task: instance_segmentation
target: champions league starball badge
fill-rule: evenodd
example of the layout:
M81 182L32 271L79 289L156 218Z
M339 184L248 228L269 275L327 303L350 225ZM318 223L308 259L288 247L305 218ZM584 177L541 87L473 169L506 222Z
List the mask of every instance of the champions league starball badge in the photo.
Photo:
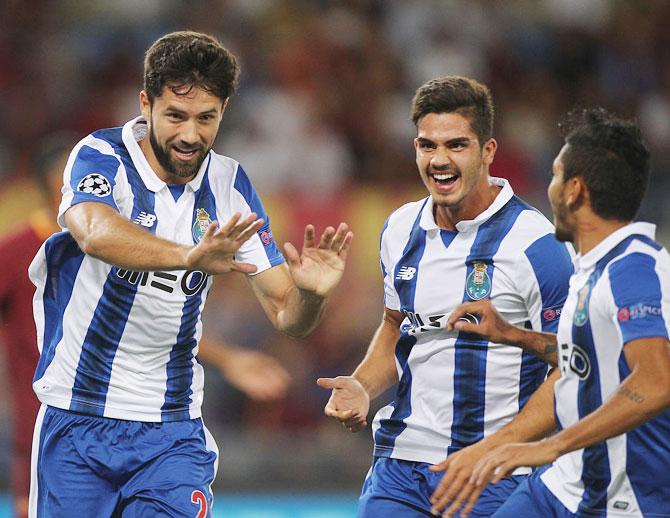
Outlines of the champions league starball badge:
M466 294L473 300L480 300L490 294L491 288L491 280L487 271L487 265L482 262L474 263L472 272L468 276L466 282Z
M195 243L198 243L202 238L206 232L209 226L213 222L206 210L201 208L197 208L196 213L195 222L192 229L192 233Z

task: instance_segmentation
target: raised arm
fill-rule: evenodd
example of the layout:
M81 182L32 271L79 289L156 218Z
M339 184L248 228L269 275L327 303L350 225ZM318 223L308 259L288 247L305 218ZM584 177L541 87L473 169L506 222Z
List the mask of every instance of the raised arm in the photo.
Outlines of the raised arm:
M212 274L216 274L237 271L251 273L257 269L254 265L237 262L232 258L239 247L261 227L263 221L256 219L254 212L240 222L240 213L235 214L220 230L216 222L212 223L203 237L196 246L184 246L155 236L143 230L122 216L113 208L107 204L95 202L83 202L70 207L63 216L66 226L83 252L110 264L126 269L139 271L162 270L199 270Z
M370 400L375 398L399 380L395 360L395 348L400 335L399 327L404 318L401 312L385 308L382 321L372 339L365 357L351 376L339 376L335 378L320 378L316 381L321 387L332 390L331 396L324 410L325 414L338 420L351 432L358 432L366 427Z
M326 299L337 285L343 276L348 250L354 235L343 222L336 230L331 227L326 228L317 244L314 229L310 224L306 227L303 248L300 255L291 243L284 244L287 263L279 265L248 278L252 288L269 319L278 330L290 336L297 337L305 336L314 329L320 320Z

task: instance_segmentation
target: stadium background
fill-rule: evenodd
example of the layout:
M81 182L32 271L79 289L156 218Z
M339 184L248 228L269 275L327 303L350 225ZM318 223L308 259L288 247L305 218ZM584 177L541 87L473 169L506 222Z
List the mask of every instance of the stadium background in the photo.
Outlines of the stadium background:
M137 114L143 50L157 37L168 31L188 28L215 34L240 57L242 72L239 92L229 104L215 149L240 160L263 197L278 241L300 242L303 225L311 221L319 227L342 220L350 223L356 235L348 270L321 326L309 339L297 341L280 336L271 327L242 279L233 275L222 278L210 298L206 319L211 331L236 343L275 354L294 379L287 397L272 404L252 403L228 386L215 370L208 369L204 413L222 452L216 488L218 514L252 517L336 517L352 515L357 493L370 461L371 444L369 431L353 436L321 415L328 394L314 384L316 377L349 373L362 356L381 315L382 295L377 255L378 235L386 216L401 203L424 196L413 160L413 127L409 119L409 102L415 88L431 77L449 74L469 75L489 84L497 107L495 131L500 146L491 172L509 179L516 192L549 214L545 197L552 160L561 144L555 124L570 107L598 104L639 120L654 155L652 186L639 217L659 224L659 241L670 244L670 204L666 203L670 178L670 1L520 0L497 2L482 0L379 0L375 1L217 0L184 2L176 0L2 0L0 16L0 234L16 229L42 203L26 167L37 140L63 128L84 134L95 129L119 125ZM8 488L10 416L6 391L0 389L0 488Z

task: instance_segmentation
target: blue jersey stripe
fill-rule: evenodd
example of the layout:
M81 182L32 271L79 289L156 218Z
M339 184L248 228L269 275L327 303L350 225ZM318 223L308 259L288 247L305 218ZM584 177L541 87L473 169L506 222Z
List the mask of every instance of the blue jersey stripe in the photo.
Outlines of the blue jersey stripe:
M578 387L578 413L581 420L602 405L602 397L599 373L599 365L595 348L595 343L588 315L592 290L610 261L625 251L633 239L640 236L629 236L621 242L596 263L594 270L589 277L582 290L587 290L587 296L580 302L582 306L577 308L572 328L572 340L574 345L579 347L590 363L589 374L584 378L580 379ZM611 480L611 473L609 467L609 457L606 443L600 443L583 449L582 457L583 463L582 481L584 486L584 491L577 514L586 513L606 508L607 500L607 489ZM579 318L584 314L587 318Z
M486 360L489 342L476 335L459 333L455 346L455 362L453 412L451 444L447 450L448 455L482 439L484 434L485 397L486 383ZM466 279L470 279L474 271L475 263L486 264L486 275L492 286L494 271L493 257L497 252L502 242L522 212L530 208L514 196L498 213L480 226L469 254L466 260L467 270ZM468 293L468 280L463 297L463 302L473 300ZM484 297L490 297L490 290Z
M171 351L169 361L166 368L167 374L167 383L165 395L165 401L161 409L162 421L173 421L189 419L189 407L192 393L191 386L193 378L193 350L196 345L195 335L199 316L203 290L201 289L198 294L189 297L184 304L180 327L175 345ZM192 283L197 285L202 279L195 278ZM197 272L192 275L204 276L203 272Z
M113 266L109 273L83 343L72 391L70 410L83 412L89 414L102 416L112 369L113 361L134 301L138 284L131 284L119 275L119 269Z
M411 413L411 393L412 373L408 366L409 355L417 340L403 332L396 346L396 356L402 368L402 374L398 386L395 400L392 404L394 410L389 418L381 420L381 425L375 436L375 456L388 456L393 449L396 439L406 427L404 421ZM419 274L418 267L425 250L426 234L419 224L425 201L414 222L406 245L394 271L394 284L400 299L401 311L413 313L416 284ZM410 280L404 280L398 275L400 268L415 268L415 274Z
M61 341L63 334L63 317L70 300L79 269L84 258L83 253L74 239L69 232L60 232L47 239L44 252L46 257L47 271L42 302L44 314L44 328L43 345L39 360L34 377L35 381L41 378L52 361L54 357L57 344Z
M567 297L566 287L574 270L569 253L565 245L559 242L553 234L547 234L536 241L525 250L525 254L533 270L538 284L542 302L541 319L542 331L556 333L559 319L557 317ZM547 261L547 258L555 258L563 257L562 261Z

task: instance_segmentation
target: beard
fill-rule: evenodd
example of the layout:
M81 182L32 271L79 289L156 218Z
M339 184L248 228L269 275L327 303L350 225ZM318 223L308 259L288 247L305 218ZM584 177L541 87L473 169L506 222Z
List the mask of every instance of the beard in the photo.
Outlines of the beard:
M556 239L562 242L572 242L574 237L573 232L566 223L567 219L568 210L565 205L558 205L552 208L554 214L555 234Z
M182 178L189 178L195 176L199 170L210 149L205 149L201 146L192 147L186 146L179 146L182 151L189 151L196 149L197 156L192 162L184 163L177 159L170 158L169 150L174 147L170 142L165 143L165 147L161 147L157 140L152 126L150 133L149 139L152 149L160 165L170 174Z

